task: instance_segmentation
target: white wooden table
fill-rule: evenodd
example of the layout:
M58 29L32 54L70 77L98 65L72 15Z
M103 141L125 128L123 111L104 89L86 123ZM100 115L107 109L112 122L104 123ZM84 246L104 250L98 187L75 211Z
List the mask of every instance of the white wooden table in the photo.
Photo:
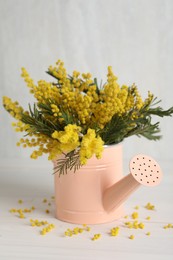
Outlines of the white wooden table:
M59 221L54 216L54 200L51 198L54 192L53 187L53 177L51 174L51 165L47 164L39 166L34 164L31 160L31 163L24 167L20 162L13 164L10 161L6 166L2 164L0 171L0 259L3 260L48 259L58 259L62 260L67 259L77 260L90 259L150 259L154 260L167 259L173 259L173 228L164 229L163 227L169 223L173 224L173 162L160 162L162 168L164 172L164 178L159 187L151 188L142 187L132 195L125 204L126 214L130 217L127 219L123 218L112 223L97 225L90 225L91 231L69 237L65 237L64 233L67 228L73 228L81 225L75 225ZM31 219L46 220L50 223L55 224L55 229L43 236L39 234L42 227L33 227L29 224ZM134 211L138 211L139 215L138 221L145 223L145 229L130 229L126 227L124 223L132 220L130 216ZM12 208L29 208L34 206L35 210L30 213L25 213L25 218L21 219L14 213L8 212ZM120 233L117 237L110 236L110 229L116 226L120 226ZM155 210L147 210L144 206L149 202L155 205ZM96 232L102 234L101 238L95 241L91 239ZM134 235L134 240L129 239L129 235ZM134 209L135 205L139 205L139 210ZM17 203L19 199L23 200L22 204ZM148 215L152 218L149 220L145 219ZM145 235L148 231L152 234L149 236ZM49 215L44 211L49 208ZM47 199L47 203L43 203L43 199Z

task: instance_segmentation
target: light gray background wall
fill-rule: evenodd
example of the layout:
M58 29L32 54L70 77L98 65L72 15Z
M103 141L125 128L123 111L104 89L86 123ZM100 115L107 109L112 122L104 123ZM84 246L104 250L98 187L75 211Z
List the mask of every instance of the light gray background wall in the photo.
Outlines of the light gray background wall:
M108 65L112 65L115 73L119 78L119 83L131 84L135 82L144 97L149 89L162 100L162 107L167 108L173 105L173 26L173 0L167 0L54 0L0 0L0 96L7 95L19 101L25 107L33 100L28 90L20 76L20 70L22 66L26 67L35 81L42 79L49 79L45 72L48 66L55 63L58 58L62 59L70 73L74 69L84 72L90 72L100 79L105 79ZM153 142L135 137L124 141L124 155L127 159L139 152L150 154L158 159L173 160L172 148L173 118L164 118L161 122L163 138L160 142ZM0 159L1 163L17 161L21 164L23 160L28 160L32 165L36 164L29 159L30 151L14 146L21 135L17 135L12 129L10 125L13 120L3 109L1 101L0 124ZM37 163L47 163L46 158L41 158Z

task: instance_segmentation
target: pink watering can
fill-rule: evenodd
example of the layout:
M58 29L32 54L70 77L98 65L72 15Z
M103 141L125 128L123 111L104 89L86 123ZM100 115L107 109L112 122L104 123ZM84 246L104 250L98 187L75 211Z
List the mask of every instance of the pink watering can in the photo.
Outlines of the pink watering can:
M110 222L123 216L124 212L123 202L139 187L142 185L149 186L155 186L159 184L162 178L162 173L157 161L146 155L137 155L130 160L130 173L124 177L122 173L122 144L105 146L102 158L100 159L92 158L88 161L87 165L82 167L75 173L69 171L66 175L60 176L55 173L55 191L56 213L56 217L61 220L73 223L84 224L93 224ZM54 161L54 166L56 167L58 161Z

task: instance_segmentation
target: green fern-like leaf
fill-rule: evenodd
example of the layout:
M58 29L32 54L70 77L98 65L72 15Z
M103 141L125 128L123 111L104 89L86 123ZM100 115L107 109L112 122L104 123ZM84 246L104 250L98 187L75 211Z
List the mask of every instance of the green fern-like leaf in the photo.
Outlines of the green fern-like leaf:
M30 104L29 106L29 110L30 114L23 113L21 121L26 124L30 125L30 130L28 134L31 133L35 134L40 133L50 136L53 132L53 131L57 130L57 128L50 120L46 119L45 118L43 114L38 110L35 103L32 111Z
M54 168L54 174L59 173L59 176L66 174L67 174L68 169L69 170L73 170L74 174L81 166L79 158L79 153L74 151L67 153L64 157L64 158L57 159L57 164Z

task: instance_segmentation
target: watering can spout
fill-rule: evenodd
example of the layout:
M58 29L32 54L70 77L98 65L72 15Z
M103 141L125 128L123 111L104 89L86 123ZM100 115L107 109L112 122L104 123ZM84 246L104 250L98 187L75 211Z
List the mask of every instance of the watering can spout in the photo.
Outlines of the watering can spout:
M141 185L150 186L155 186L159 184L162 178L162 172L157 162L149 156L140 154L141 155L137 155L131 159L130 164L130 172L129 174L107 189L106 190L103 195L103 205L106 211L109 212L116 209L117 208Z

